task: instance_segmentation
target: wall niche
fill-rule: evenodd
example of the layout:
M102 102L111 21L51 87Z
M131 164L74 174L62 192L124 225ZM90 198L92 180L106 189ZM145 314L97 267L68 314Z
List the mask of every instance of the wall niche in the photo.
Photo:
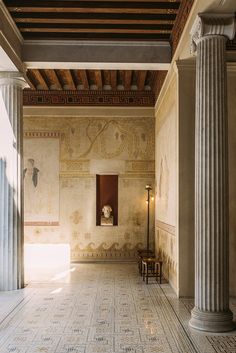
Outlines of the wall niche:
M118 226L118 175L96 175L96 226Z

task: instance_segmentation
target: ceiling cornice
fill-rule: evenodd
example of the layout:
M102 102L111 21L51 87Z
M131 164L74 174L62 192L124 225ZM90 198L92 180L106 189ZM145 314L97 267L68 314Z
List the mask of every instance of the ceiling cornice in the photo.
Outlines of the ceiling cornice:
M118 41L107 42L101 41L97 42L83 41L52 41L54 42L46 41L25 41L23 45L23 60L28 68L51 68L53 63L54 68L98 68L102 69L105 64L107 69L120 69L123 63L123 69L125 65L135 65L146 64L147 69L160 69L164 70L168 69L171 58L171 45L167 42L134 42ZM140 69L144 69L143 65Z
M4 15L5 18L14 32L17 37L18 37L19 41L23 44L24 40L22 35L14 21L11 16L11 15L5 5L2 0L0 0L0 9Z

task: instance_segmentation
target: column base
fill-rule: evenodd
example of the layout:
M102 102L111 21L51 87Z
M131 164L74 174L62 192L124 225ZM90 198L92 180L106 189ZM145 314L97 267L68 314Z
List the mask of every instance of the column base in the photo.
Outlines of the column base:
M191 319L189 322L189 326L194 329L201 331L212 332L216 333L232 331L232 330L236 329L236 325L233 321L233 315L231 311L230 310L223 312L216 312L202 311L195 307L192 311L191 314Z

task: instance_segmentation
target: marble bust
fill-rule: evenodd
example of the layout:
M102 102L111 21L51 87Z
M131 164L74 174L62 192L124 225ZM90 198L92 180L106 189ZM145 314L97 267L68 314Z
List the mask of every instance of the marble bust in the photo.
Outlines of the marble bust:
M112 208L111 206L107 204L108 205L104 205L102 209L101 224L102 225L113 225L113 217L111 213L112 213Z

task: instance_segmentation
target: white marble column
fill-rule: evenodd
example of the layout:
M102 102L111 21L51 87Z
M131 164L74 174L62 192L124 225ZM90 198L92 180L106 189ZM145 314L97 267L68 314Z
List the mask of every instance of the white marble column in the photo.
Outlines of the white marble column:
M22 167L22 145L23 139L22 130L23 118L22 89L28 86L25 80L21 74L16 72L0 72L0 290L13 290L22 288L24 284L23 261L23 212Z
M196 50L196 106L195 147L195 305L189 325L195 329L212 332L224 332L234 329L232 313L229 309L229 268L228 209L229 205L228 194L228 160L227 91L226 60L225 52L227 38L233 39L235 32L234 14L227 14L221 15L217 14L199 14L192 31L193 46Z

